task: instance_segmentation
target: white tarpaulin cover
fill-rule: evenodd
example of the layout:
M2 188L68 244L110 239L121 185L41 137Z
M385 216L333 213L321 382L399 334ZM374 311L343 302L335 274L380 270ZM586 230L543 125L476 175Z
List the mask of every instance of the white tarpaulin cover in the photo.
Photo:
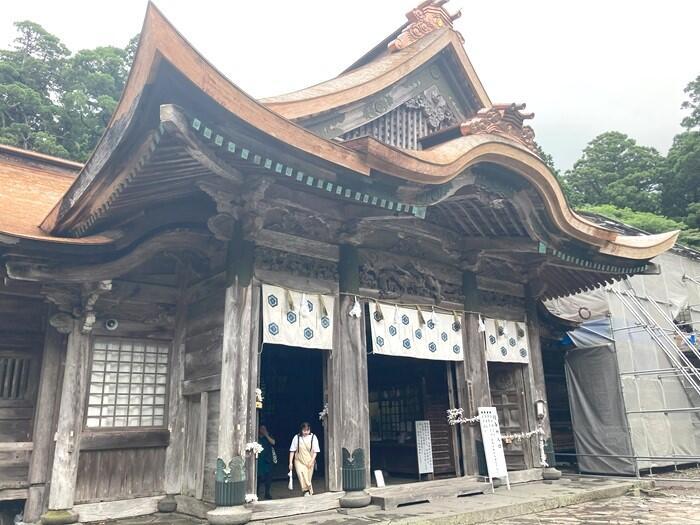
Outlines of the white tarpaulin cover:
M433 312L429 310L422 313L424 323L419 318L419 312L413 308L406 308L388 304L373 302L369 304L371 324L373 353L379 354L435 360L456 361L462 361L464 357L462 343L462 321L456 322L453 315ZM378 306L381 313L377 311Z
M334 296L302 293L263 283L263 342L298 347L332 350L333 344Z
M512 363L529 363L529 342L525 323L512 321L498 320L486 318L484 319L485 329L487 361L505 362Z

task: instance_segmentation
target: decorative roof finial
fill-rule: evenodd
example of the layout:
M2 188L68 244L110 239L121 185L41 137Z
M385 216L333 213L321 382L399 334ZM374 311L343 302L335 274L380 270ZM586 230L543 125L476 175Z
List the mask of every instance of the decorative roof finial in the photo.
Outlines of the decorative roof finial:
M446 9L441 7L450 0L427 0L406 14L409 24L401 33L398 37L388 44L389 51L394 52L403 49L431 32L446 26L452 30L453 26L452 22L461 16L461 10L454 14L450 14Z
M537 154L537 146L534 140L534 131L531 126L524 125L524 120L534 118L534 113L528 113L522 112L527 105L523 104L498 104L479 110L474 117L460 125L461 135L486 134L492 134L503 135L520 143Z

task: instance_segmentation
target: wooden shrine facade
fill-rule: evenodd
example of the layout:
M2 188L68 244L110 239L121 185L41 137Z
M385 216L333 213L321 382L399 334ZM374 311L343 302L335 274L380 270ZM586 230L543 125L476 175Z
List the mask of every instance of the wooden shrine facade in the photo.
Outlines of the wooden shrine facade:
M425 2L410 15L409 22L337 78L310 89L261 101L250 98L207 63L153 6L149 6L131 76L106 133L85 166L7 147L0 147L0 249L4 275L0 288L0 498L26 500L25 522L56 519L87 521L155 511L165 498L183 512L201 515L213 505L215 460L245 457L247 493L256 493L255 461L244 448L257 439L256 393L264 329L262 287L266 284L333 299L332 349L323 350L325 486L332 493L342 492L342 450L364 449L368 484L374 437L370 431L371 386L368 381L368 354L376 343L367 316L373 304L400 304L453 316L460 329L462 360L450 361L440 379L429 379L422 395L438 399L420 416L441 426L441 409L462 407L466 414L501 401L505 411L520 402L522 431L536 428L535 401L546 401L538 332L539 301L593 288L622 277L654 270L648 260L674 244L675 234L630 238L598 227L570 211L555 180L536 153L524 106L491 104L441 3ZM527 340L529 355L514 384L502 365L487 361L487 343L480 325L486 318L514 324ZM479 426L445 427L445 472L466 477L478 473ZM519 469L539 468L540 450L528 442L516 454ZM253 519L264 519L269 508L252 503ZM550 434L546 413L542 423L547 440ZM523 393L515 403L509 397L513 390Z

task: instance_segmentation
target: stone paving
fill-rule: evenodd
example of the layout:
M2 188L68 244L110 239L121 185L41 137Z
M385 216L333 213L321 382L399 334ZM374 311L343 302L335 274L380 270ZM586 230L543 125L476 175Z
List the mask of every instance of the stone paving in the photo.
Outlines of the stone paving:
M566 525L570 524L615 525L642 525L662 523L666 525L700 524L700 488L663 487L649 490L633 490L633 494L621 495L634 486L631 482L598 478L567 480L553 484L534 483L514 486L512 492L501 488L492 494L445 500L430 504L419 504L384 512L376 508L357 509L349 516L332 511L254 522L255 525L389 525L427 523L445 525L476 523L496 525ZM196 525L207 522L176 515L157 515L125 520L100 522L105 525ZM508 518L496 520L499 514Z
M626 496L590 502L508 519L488 522L493 525L590 524L630 525L645 524L683 525L700 524L700 491L680 491L672 489L662 489L644 493L640 496Z

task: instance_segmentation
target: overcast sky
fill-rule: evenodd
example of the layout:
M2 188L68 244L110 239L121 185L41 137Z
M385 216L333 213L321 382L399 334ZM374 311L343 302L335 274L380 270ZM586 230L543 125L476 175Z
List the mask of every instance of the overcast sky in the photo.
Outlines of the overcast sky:
M700 73L699 0L492 0L485 2L454 0L447 4L449 11L464 10L455 26L464 36L466 50L493 102L526 102L536 116L532 123L542 147L552 154L559 168L569 169L587 142L602 131L617 130L665 153L680 127L683 88ZM421 0L295 0L264 1L160 0L155 3L188 40L223 73L252 96L261 97L292 91L335 76L405 21L404 14ZM62 39L71 51L103 45L123 46L140 30L147 3L141 0L1 0L0 47L6 48L14 38L13 21L34 20Z

